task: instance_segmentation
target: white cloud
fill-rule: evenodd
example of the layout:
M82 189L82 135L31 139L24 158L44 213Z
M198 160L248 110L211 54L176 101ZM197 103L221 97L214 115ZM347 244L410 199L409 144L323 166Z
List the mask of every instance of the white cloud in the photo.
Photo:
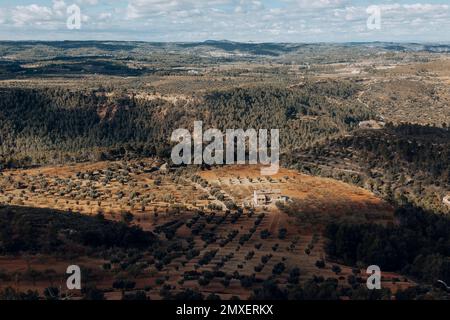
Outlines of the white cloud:
M25 6L16 6L12 11L12 20L14 24L20 26L24 25L39 24L50 21L52 20L53 14L52 9L44 6L40 6L36 4L32 4Z
M449 9L449 5L435 4L425 4L417 3L415 4L409 5L407 4L403 5L403 9L404 8L410 12L425 13L434 12L443 10L447 10Z
M87 4L88 5L97 5L99 3L98 0L77 0L76 2L81 5Z
M7 9L3 9L3 11L7 11L8 17L4 19L9 21L12 25L17 28L33 30L34 32L38 32L38 30L44 30L41 32L49 32L46 30L61 30L66 28L66 23L68 16L67 10L68 4L63 0L51 0L51 6L43 6L36 4L24 5L20 5ZM86 23L90 21L90 17L82 12L81 19L82 23ZM96 1L87 1L93 3Z
M108 12L103 12L99 14L98 17L99 20L107 20L112 18L112 13Z
M347 0L293 0L282 0L285 2L302 9L309 9L328 8L332 8L341 7L350 2Z
M204 2L206 1L190 0L129 0L127 10L127 19L134 19L164 15L170 15L180 11L190 11L196 9L200 10L203 12L207 12L219 6L226 5L230 5L235 1L231 0L215 0ZM253 1L256 3L259 1Z
M64 0L53 0L53 6L52 8L55 15L61 16L65 14L66 8L67 6Z

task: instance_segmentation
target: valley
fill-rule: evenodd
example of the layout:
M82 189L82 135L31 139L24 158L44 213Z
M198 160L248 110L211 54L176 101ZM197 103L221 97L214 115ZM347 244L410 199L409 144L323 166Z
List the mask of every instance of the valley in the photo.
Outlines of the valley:
M103 300L219 300L384 300L449 299L449 294L439 283L450 283L450 207L446 204L450 193L450 62L448 45L386 42L333 44L245 43L226 41L209 41L194 43L161 43L93 41L0 42L0 300ZM180 127L192 133L196 121L202 121L204 129L280 130L280 171L273 176L262 176L260 165L176 165L170 155L175 145L170 136ZM82 290L66 290L67 266L79 265L82 272ZM366 286L368 265L380 266L382 289L373 291Z

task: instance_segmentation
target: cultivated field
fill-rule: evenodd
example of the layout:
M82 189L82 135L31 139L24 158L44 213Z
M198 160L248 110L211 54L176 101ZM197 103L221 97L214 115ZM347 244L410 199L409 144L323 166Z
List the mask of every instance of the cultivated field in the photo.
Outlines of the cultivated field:
M57 258L44 256L4 257L0 258L0 269L5 280L1 286L11 285L20 288L34 288L41 291L52 285L61 284L64 278L64 268L70 264L78 264L88 270L90 282L104 291L107 298L121 298L120 290L112 288L115 280L125 278L136 283L130 291L142 290L152 299L164 298L167 293L175 294L183 289L196 288L206 296L213 293L225 299L235 296L242 299L249 298L265 279L273 279L282 287L309 280L316 276L336 279L341 287L349 286L349 276L353 275L363 283L366 276L363 270L358 270L327 260L323 247L326 241L321 234L324 224L335 219L370 220L374 222L392 221L393 208L367 191L337 181L303 175L283 169L274 177L262 177L258 167L233 166L203 170L171 169L152 158L139 161L103 162L62 167L47 167L35 169L6 171L0 177L1 192L0 201L10 205L49 208L92 215L103 214L107 219L122 220L125 213L132 213L127 223L137 225L158 235L161 242L158 249L136 253L137 259L119 251L114 258L87 258L68 253ZM281 193L300 204L299 216L289 216L272 204L254 208L251 201L254 190L279 189ZM408 286L412 284L399 275L384 274L383 285L392 289ZM30 276L30 270L36 271L37 276Z

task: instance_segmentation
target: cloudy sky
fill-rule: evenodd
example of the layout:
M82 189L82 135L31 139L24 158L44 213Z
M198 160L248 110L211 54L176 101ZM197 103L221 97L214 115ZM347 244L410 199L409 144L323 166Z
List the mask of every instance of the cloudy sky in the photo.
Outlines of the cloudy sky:
M0 0L0 40L132 40L155 41L202 41L206 39L265 42L299 42L392 41L450 42L450 0L385 0L199 0ZM70 29L66 26L71 14L66 11L74 5L79 6L81 14L81 29ZM366 11L371 5L379 9L381 20L370 20L372 24L380 21L379 29L369 28L367 24L370 15L377 11Z

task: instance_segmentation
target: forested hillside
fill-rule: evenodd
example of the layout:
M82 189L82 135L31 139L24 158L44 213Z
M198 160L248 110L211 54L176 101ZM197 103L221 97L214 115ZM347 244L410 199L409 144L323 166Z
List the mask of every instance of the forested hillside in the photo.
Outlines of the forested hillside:
M40 164L63 163L74 161L110 159L120 156L169 156L171 145L169 140L173 129L192 128L194 121L203 120L205 127L213 127L221 129L248 128L280 129L283 150L310 145L318 140L351 130L362 120L373 118L374 114L362 104L352 99L359 89L355 82L331 82L313 83L291 89L271 87L261 87L245 89L239 88L223 91L214 91L187 101L171 101L160 99L148 99L133 92L107 92L103 89L92 91L78 91L50 88L41 90L22 88L4 88L0 90L0 163L5 167L20 167Z
M439 280L450 282L450 239L449 235L450 225L450 219L431 214L419 209L408 206L397 210L396 217L398 221L397 225L384 226L375 224L365 224L333 223L328 225L325 235L329 239L326 250L330 257L341 259L345 264L353 265L364 263L368 265L375 264L383 267L385 271L395 271L411 276L419 281L432 284Z
M433 211L442 212L447 212L448 208L441 201L450 188L450 132L448 127L440 128L407 124L397 126L388 125L384 130L358 130L352 135L326 141L294 153L286 159L292 166L308 173L331 177L361 186L374 192L397 204L404 204L410 202Z

